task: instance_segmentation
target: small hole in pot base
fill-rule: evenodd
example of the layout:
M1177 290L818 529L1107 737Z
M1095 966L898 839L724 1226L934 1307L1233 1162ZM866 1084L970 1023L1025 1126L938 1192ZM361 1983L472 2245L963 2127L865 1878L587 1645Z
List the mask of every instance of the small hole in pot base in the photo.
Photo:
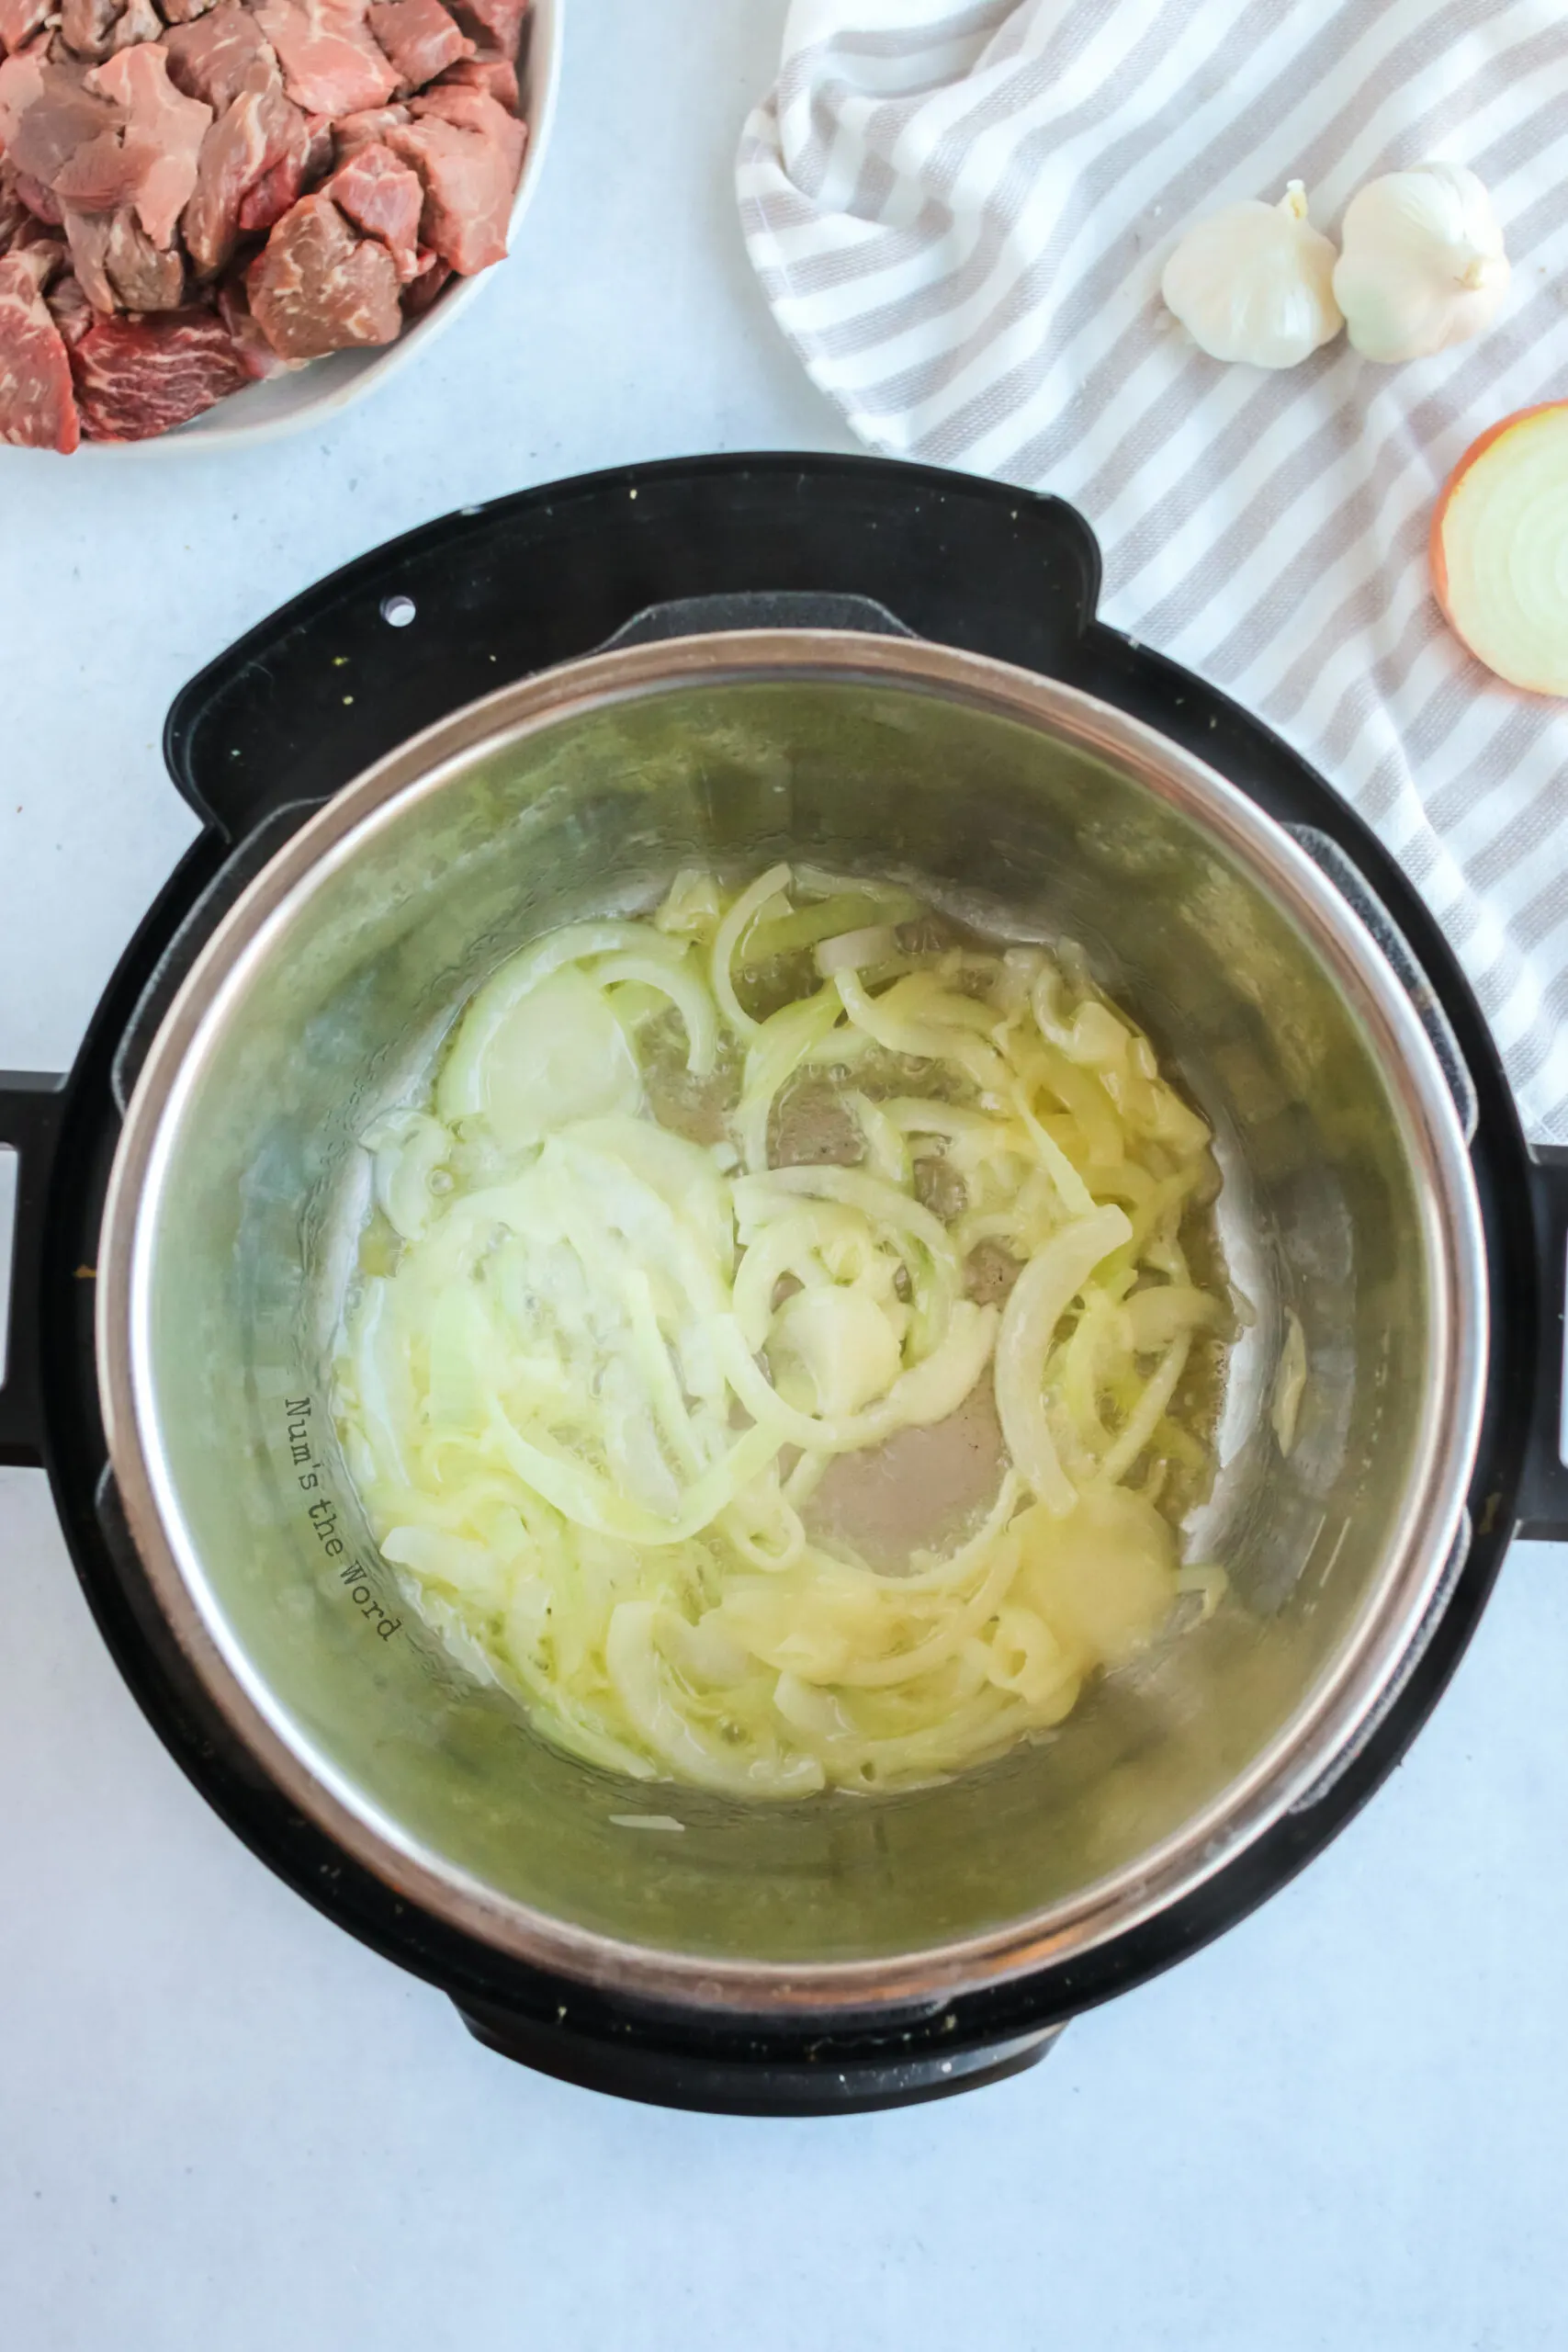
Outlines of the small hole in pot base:
M406 628L415 619L417 608L414 601L405 594L396 594L384 599L380 608L382 617L389 626L399 628Z

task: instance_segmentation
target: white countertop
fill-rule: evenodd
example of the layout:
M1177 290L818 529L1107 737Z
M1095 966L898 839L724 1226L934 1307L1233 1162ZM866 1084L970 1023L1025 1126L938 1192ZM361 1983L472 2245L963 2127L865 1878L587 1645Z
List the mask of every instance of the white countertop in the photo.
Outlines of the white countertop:
M1564 2112L1568 2106L1568 1559L1539 1545L1516 1549L1470 1657L1404 1768L1323 1860L1261 1913L1172 1974L1075 2026L1043 2069L973 2097L878 2118L769 2124L645 2110L536 2078L472 2044L444 1999L355 1945L254 1863L189 1788L121 1687L80 1599L41 1476L0 1470L0 2335L10 2352L395 2352L476 2343L542 2343L567 2352L932 2350L985 2339L1000 2352L1535 2352L1568 2332ZM236 458L65 462L0 450L0 1068L64 1069L119 949L194 828L158 757L160 721L177 685L242 629L344 559L449 507L613 462L716 448L849 446L837 419L795 368L750 280L728 193L729 157L743 106L768 80L784 0L573 0L557 143L513 260L424 361L332 427Z

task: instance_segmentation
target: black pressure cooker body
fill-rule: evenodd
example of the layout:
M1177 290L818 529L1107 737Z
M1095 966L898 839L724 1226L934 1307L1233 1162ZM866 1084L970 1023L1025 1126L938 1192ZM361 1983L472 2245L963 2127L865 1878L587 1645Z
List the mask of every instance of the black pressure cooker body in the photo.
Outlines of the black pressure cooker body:
M0 1077L0 1140L19 1154L8 1361L0 1396L0 1463L44 1465L88 1603L124 1678L166 1747L217 1812L279 1876L363 1942L447 1992L479 2039L540 2070L621 2096L717 2111L778 2114L853 2111L937 2097L1014 2072L1040 2056L1072 2016L1149 1978L1242 1917L1318 1853L1397 1764L1454 1670L1515 1533L1568 1539L1568 1477L1560 1451L1568 1150L1529 1151L1490 1034L1445 940L1393 860L1323 779L1258 722L1202 682L1096 621L1099 551L1083 520L1058 502L961 476L870 459L778 455L682 461L587 477L449 515L350 565L263 623L182 692L167 722L165 758L204 827L121 958L68 1079ZM95 1253L119 1125L142 1057L195 955L241 889L310 812L389 749L494 688L615 640L727 628L794 625L901 629L1056 677L1139 718L1208 763L1300 838L1367 921L1422 1012L1465 1113L1485 1236L1492 1346L1469 1529L1395 1684L1349 1754L1277 1825L1185 1901L1082 1956L908 2016L773 2023L660 2008L543 1974L460 1933L368 1874L289 1803L217 1715L153 1601L107 1472L94 1350Z

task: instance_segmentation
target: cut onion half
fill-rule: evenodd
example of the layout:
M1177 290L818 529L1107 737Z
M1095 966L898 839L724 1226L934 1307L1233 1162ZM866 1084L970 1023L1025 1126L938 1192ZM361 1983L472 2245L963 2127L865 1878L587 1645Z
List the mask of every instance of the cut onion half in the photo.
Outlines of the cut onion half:
M1568 695L1568 401L1520 411L1490 429L1465 454L1439 500L1432 526L1430 554L1436 595L1450 624L1476 658L1509 684L1541 695Z

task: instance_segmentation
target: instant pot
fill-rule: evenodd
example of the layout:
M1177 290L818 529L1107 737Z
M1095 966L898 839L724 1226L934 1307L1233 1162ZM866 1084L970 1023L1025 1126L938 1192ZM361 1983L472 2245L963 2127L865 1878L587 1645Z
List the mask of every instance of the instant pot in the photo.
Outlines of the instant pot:
M1514 1533L1568 1536L1561 1432L1568 1154L1527 1150L1495 1048L1451 955L1397 868L1322 779L1221 695L1095 621L1098 551L1070 509L1002 487L875 460L771 457L682 463L590 478L453 515L355 564L261 626L177 698L165 752L204 829L125 955L69 1079L0 1080L0 1135L21 1160L0 1461L45 1464L90 1605L139 1702L202 1792L264 1860L352 1933L447 1991L480 2038L541 2069L631 2097L748 2112L833 2111L939 2095L1029 2064L1073 2015L1166 1966L1239 1917L1318 1851L1398 1760L1454 1668ZM1252 1314L1235 1355L1203 1544L1231 1569L1232 1597L1212 1619L1096 1689L1051 1741L934 1790L750 1807L661 1785L660 1835L635 1834L648 1794L557 1754L440 1646L377 1554L338 1459L329 1404L333 1336L354 1241L357 1136L415 1068L486 961L598 904L637 904L693 857L749 867L788 854L903 873L1010 929L1077 937L1216 1129L1223 1245ZM1290 1319L1305 1336L1308 1382L1288 1439L1269 1404Z

